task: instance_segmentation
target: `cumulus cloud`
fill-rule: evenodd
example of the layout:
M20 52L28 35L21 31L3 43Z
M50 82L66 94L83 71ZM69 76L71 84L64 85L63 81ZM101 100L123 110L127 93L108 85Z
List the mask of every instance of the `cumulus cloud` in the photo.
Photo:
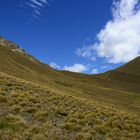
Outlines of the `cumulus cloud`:
M91 73L92 74L98 74L99 73L98 68L97 70L96 68L92 70Z
M87 66L86 66L82 64L77 63L71 66L66 66L62 67L57 64L53 62L51 62L50 64L50 68L51 67L55 69L64 70L74 72L78 72L79 73L84 72L88 70Z
M102 68L100 69L108 69L112 66L104 65L100 67Z
M61 67L55 63L53 61L52 63L51 61L50 66L55 69L60 69Z
M95 57L95 52L98 57L106 58L106 60L110 63L123 63L127 62L140 55L140 6L139 8L140 1L138 0L114 0L112 9L112 13L113 19L107 22L106 26L97 34L97 42L95 43L91 46L86 49L79 49L78 52L80 52L79 55L84 57L84 56L92 58L94 55Z
M78 73L87 71L88 69L85 65L81 64L75 64L72 66L65 66L64 69L65 70L73 72L78 72Z
M92 60L96 60L96 57L92 54L95 54L95 47L94 49L93 45L89 46L88 47L86 46L82 47L84 48L79 48L76 50L76 54L79 56L86 57L84 58L88 57L92 59Z

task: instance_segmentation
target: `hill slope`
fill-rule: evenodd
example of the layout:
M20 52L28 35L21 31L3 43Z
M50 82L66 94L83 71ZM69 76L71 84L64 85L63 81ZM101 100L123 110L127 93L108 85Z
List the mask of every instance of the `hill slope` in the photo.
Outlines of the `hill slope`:
M108 77L113 78L116 80L117 80L130 83L140 85L140 57L138 57L128 63L117 69L108 75ZM116 77L115 75L116 73Z
M140 59L138 58L119 68L113 71L98 75L88 75L63 71L58 71L53 69L47 65L40 62L31 56L22 49L19 48L20 51L12 51L11 42L9 42L8 46L0 42L0 116L0 139L5 140L5 139L12 140L19 139L17 140L28 139L35 140L39 139L44 140L48 139L57 140L67 140L71 139L82 140L98 139L96 140L115 139L139 139L140 128L139 128L140 120L138 116L140 112L140 85L139 76L140 68L139 70Z
M123 72L126 73L133 75L140 76L140 56L136 58L128 63L117 69L117 71Z
M112 79L113 80L118 81L118 84L122 90L126 90L131 92L140 93L140 85L139 87L140 83L140 57L138 57L128 63L117 69L113 71L107 72L106 75L108 79ZM124 84L129 85L125 87Z

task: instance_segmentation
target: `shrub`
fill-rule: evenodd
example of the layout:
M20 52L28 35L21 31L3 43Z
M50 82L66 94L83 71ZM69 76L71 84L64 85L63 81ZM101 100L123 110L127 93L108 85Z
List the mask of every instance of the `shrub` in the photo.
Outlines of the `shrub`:
M28 101L32 102L33 103L38 103L39 102L38 98L33 97L29 97Z
M17 105L13 105L12 108L14 112L15 113L19 113L21 111L21 107Z
M34 114L34 118L40 121L46 120L47 116L48 118L48 113L45 111L39 111Z
M31 114L36 112L36 108L32 107L29 107L25 109L26 112L31 113Z
M10 95L12 96L10 97L18 97L19 95L20 94L16 92L12 92Z
M8 101L6 97L5 96L1 96L0 94L0 103L4 102L5 103Z
M23 129L21 128L26 126L26 124L25 119L24 121L21 117L13 115L9 115L9 116L2 118L0 118L0 129L7 130L11 130L15 132L21 130L19 129Z
M68 122L64 124L63 123L62 128L67 130L70 131L80 131L81 129L81 128L78 124L74 123L73 123Z
M89 133L78 133L76 137L76 140L92 140L92 135Z
M68 114L66 111L62 110L58 110L60 109L56 110L56 115L62 116L66 117Z

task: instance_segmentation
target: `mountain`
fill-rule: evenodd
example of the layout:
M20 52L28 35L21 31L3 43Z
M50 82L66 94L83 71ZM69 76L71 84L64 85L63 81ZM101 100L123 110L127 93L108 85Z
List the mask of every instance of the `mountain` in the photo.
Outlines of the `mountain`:
M128 63L117 69L117 71L118 71L129 74L133 75L140 76L140 56L136 58Z
M112 89L113 88L125 91L137 93L140 93L140 85L139 87L140 83L140 57L139 57L135 58L135 59L120 67L115 70L112 70L105 73L103 77L102 75L101 78L105 77L103 78L107 81L103 83L109 83L108 86L109 88L110 86L111 85ZM115 85L110 84L113 83L115 84ZM107 86L106 84L105 86Z
M0 140L25 140L23 139L35 140L41 139L42 140L93 140L91 139L100 140L104 140L109 139L113 140L120 139L132 139L136 140L140 138L139 135L140 131L139 127L140 123L140 80L140 57L137 58L117 69L109 71L105 73L97 75L87 75L85 74L54 70L50 66L43 63L27 53L16 44L1 37L0 40Z
M0 36L0 45L3 46L4 46L10 49L11 51L16 52L20 54L26 56L31 57L33 56L31 56L27 53L21 48L16 44L15 43L5 39L6 38L4 38Z

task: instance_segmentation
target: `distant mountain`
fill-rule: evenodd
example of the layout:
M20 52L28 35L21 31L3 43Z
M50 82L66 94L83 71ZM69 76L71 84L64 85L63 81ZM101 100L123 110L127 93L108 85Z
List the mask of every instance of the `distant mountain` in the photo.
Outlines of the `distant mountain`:
M109 71L105 73L96 75L88 75L80 73L76 73L65 71L59 71L52 68L49 65L42 63L30 55L14 43L1 37L0 40L0 140L19 140L24 139L39 140L37 139L46 140L87 140L100 140L113 139L111 140L120 139L139 139L140 130L139 129L140 120L138 116L140 115L140 57L137 58L117 69Z

